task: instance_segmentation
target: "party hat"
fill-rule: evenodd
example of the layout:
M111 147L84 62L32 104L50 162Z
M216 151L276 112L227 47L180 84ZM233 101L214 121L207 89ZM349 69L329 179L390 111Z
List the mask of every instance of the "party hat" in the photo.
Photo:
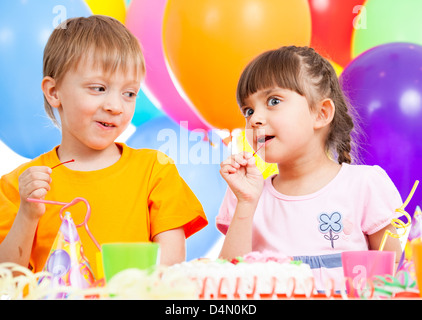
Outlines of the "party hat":
M85 289L91 287L95 282L95 278L89 263L83 252L83 247L76 227L70 213L66 212L64 215L62 223L56 237L45 265L44 270L52 274L52 281L54 285L66 286L70 286L74 288Z
M52 246L43 270L50 273L52 278L51 281L53 288L60 287L71 287L75 289L83 289L96 286L97 285L94 274L88 261L84 253L83 246L77 230L78 227L84 226L86 231L96 246L101 252L101 247L89 230L87 223L91 213L91 209L87 200L83 198L76 198L69 203L46 200L27 198L28 201L33 202L58 205L63 206L59 214L62 221L61 225ZM79 202L84 202L87 207L87 211L84 222L76 226L70 214L66 209L74 205ZM56 298L65 298L67 295L64 289L62 294L58 294Z

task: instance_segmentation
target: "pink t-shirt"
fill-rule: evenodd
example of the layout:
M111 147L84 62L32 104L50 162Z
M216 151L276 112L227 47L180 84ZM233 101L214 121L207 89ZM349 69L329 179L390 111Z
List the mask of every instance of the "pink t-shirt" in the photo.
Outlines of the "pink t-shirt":
M279 193L272 185L272 177L267 178L253 219L252 251L259 251L268 250L285 254L310 265L314 273L317 290L324 290L328 279L332 278L336 284L336 290L343 288L344 280L341 259L341 252L355 250L368 250L367 236L379 231L390 223L392 218L397 216L395 209L399 208L402 204L401 196L391 180L383 169L378 166L352 165L343 163L342 167L336 177L320 190L312 194L301 196L290 196ZM221 233L226 234L236 207L237 200L232 191L228 188L219 213L216 218L217 228Z

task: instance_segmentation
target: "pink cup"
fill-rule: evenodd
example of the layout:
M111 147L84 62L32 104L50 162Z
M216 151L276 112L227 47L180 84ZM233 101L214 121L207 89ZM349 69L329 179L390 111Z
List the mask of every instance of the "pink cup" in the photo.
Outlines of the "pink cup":
M367 279L371 280L375 276L393 275L395 264L395 252L391 251L385 251L370 250L366 251L352 251L342 252L342 260L343 270L346 281L346 288L350 297L359 297L359 291L363 289L367 284Z

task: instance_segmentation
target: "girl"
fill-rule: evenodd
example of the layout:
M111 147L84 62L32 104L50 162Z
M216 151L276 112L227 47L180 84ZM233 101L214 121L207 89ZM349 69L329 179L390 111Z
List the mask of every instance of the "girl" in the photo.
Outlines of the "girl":
M226 235L220 257L229 259L253 251L271 251L285 254L310 265L314 273L317 289L323 289L329 279L333 279L337 290L342 287L343 275L341 260L341 251L378 249L385 230L396 231L390 223L396 209L401 206L402 200L396 188L383 169L377 166L352 165L352 134L354 123L334 70L330 63L311 48L290 46L262 53L246 67L240 78L237 91L238 104L246 120L246 137L258 154L268 163L277 163L279 173L265 180L256 166L254 157L249 153L236 154L221 163L221 174L229 187L216 220L217 228ZM398 238L387 241L385 250L395 251L398 260L402 252Z

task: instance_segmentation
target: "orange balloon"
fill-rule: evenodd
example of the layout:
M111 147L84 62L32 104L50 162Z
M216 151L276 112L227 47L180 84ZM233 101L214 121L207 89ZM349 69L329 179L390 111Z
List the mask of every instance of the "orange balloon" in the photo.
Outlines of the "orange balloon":
M309 45L311 38L311 18L308 0L168 0L163 21L163 45L168 64L178 86L195 107L198 113L214 128L231 130L244 127L245 121L239 110L236 100L236 88L241 72L253 58L264 51L278 48L284 45Z

